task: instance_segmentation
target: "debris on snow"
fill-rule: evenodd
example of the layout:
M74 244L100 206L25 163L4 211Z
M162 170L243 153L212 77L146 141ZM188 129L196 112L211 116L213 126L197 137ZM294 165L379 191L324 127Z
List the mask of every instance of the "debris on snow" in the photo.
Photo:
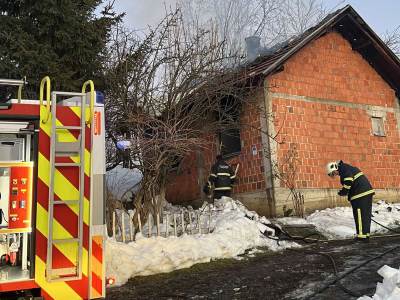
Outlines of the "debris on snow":
M144 238L139 232L136 237L136 241L128 244L117 242L113 239L108 239L106 247L107 275L116 278L116 285L122 285L131 277L170 272L177 269L186 268L198 263L209 262L214 259L227 258L236 258L247 250L258 247L266 247L273 251L281 250L290 247L298 247L299 245L293 242L277 242L265 236L263 232L268 231L272 234L273 230L268 228L269 221L264 217L259 217L256 213L248 211L240 202L224 197L220 201L216 201L216 205L211 207L214 212L212 221L215 225L212 233L206 234L200 234L164 237L158 237Z
M375 294L371 297L365 296L358 298L358 300L396 300L400 299L400 269L395 269L386 265L378 269L378 274L383 277L383 283L378 282L377 285Z

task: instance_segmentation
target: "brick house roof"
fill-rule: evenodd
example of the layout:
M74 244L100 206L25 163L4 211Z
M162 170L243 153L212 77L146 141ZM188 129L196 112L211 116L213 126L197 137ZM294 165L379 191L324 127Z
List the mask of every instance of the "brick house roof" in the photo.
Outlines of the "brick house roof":
M250 78L271 74L281 69L286 61L308 44L314 40L329 32L334 31L339 32L343 37L349 41L355 51L358 51L370 64L387 82L395 91L397 96L400 97L400 60L378 36L351 6L349 5L332 13L325 17L322 21L299 36L292 39L282 44L283 45L271 54L261 56L245 67L245 77Z

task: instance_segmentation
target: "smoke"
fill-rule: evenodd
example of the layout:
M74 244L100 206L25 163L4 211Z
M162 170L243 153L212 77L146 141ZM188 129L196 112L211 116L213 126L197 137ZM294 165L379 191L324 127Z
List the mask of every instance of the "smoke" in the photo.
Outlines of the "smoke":
M173 10L176 6L176 0L150 0L152 1L144 0L117 0L114 5L115 9L119 12L126 12L126 15L124 19L126 26L132 29L139 30L145 30L150 26L154 26L158 24L165 15L166 11L168 11L172 8Z

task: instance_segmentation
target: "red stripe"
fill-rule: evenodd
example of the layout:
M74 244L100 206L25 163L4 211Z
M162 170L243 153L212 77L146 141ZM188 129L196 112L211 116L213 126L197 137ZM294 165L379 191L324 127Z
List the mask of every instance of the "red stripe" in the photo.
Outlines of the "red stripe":
M88 278L82 274L82 280L67 281L66 283L77 293L83 298L86 299L88 294ZM74 267L74 264L61 252L57 248L53 246L53 268L57 269L58 268L70 267ZM47 244L47 240L45 236L40 233L40 231L36 230L37 253L36 254L42 261L46 262L46 257L47 249L46 251Z
M69 181L74 185L76 189L79 189L79 177L78 168L74 167L60 167L56 169L61 172L67 179ZM50 138L44 131L40 130L39 135L39 151L46 159L50 160L50 153L49 149L50 145ZM85 174L84 185L84 196L90 201L90 177ZM61 158L57 158L55 162L64 162L68 163L75 162L69 157L63 157Z
M41 290L41 296L46 300L52 300L55 298L53 298L47 293L42 289Z
M10 108L11 109L4 110L0 110L0 118L2 114L3 115L12 115L17 117L19 115L26 117L27 115L31 116L35 116L39 117L40 112L39 105L33 104L12 104Z
M60 107L57 114L57 119L65 126L80 126L80 117L76 115L70 107ZM85 129L86 127L85 134L85 147L90 153L91 145L91 134L90 129L86 124ZM70 133L76 138L78 138L79 134L79 130L70 130Z
M50 139L48 135L41 129L39 131L39 143L38 148L40 153L48 160L50 160Z
M53 247L53 252L52 267L55 268L73 267L75 265L66 257L54 246ZM36 255L39 256L45 263L47 260L47 239L40 231L36 230L36 239L37 245L41 246L37 247L37 251Z
M102 245L97 244L96 241L93 240L92 243L92 255L101 263L103 263L103 258L102 251L103 253L102 246Z
M102 279L97 276L93 271L92 274L92 286L101 296L102 292L103 285L102 283Z
M55 205L53 212L54 217L72 236L76 237L77 235L78 217L72 209L66 205ZM46 184L38 177L38 191L37 189L38 197L38 203L43 206L47 211L48 207L48 197L42 196L41 198L40 195L48 195L49 190ZM83 245L86 250L88 250L88 245L89 229L88 225L84 223L83 226ZM56 194L54 199L60 199Z
M23 290L27 290L36 288L40 288L39 287L34 281L35 280L30 280L26 281L21 281L9 283L6 283L0 284L0 292L19 291Z

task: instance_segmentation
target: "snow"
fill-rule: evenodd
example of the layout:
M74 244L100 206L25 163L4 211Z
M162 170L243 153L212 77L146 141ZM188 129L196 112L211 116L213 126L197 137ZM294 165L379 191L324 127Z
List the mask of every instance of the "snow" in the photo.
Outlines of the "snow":
M215 206L211 205L212 212L211 233L176 236L147 238L138 233L135 242L125 243L118 242L111 238L107 240L106 250L107 276L114 277L117 285L122 285L131 277L170 272L177 269L186 268L198 263L209 262L216 259L229 258L241 259L239 255L246 253L250 256L256 255L258 247L265 247L273 251L277 251L289 247L300 247L294 242L277 242L261 234L266 231L274 235L274 230L268 226L270 221L245 208L240 202L224 197L220 202L216 201ZM304 219L290 217L278 219L279 223L300 225L307 224L313 224L317 230L329 238L349 238L355 236L355 227L351 207L337 207L315 212ZM372 211L374 220L388 227L399 227L400 213L400 204L391 204L381 201L373 205ZM183 208L169 204L163 208L171 214L181 212ZM384 233L388 230L371 223L371 233ZM385 286L385 291L389 289L390 280L385 278L383 284L378 284L378 287ZM397 287L392 289L395 296L399 292ZM143 232L147 233L148 229L144 223ZM197 213L192 208L192 212ZM153 228L153 233L157 229Z
M383 283L378 282L377 285L375 294L371 297L365 296L358 298L358 300L396 300L400 299L400 269L396 269L385 265L378 270L378 274L383 277Z
M117 285L122 285L131 277L170 272L177 269L186 268L198 263L205 263L215 259L230 258L236 258L247 250L259 247L266 247L274 252L289 247L298 247L298 244L291 242L277 242L261 234L265 231L274 232L265 225L271 223L264 217L260 218L256 213L248 211L240 202L224 197L221 201L216 202L216 207L212 206L213 212L213 219L212 223L214 229L211 233L190 235L184 234L182 236L158 237L145 238L139 232L136 237L136 241L127 244L119 242L111 238L107 240L106 251L106 270L107 276L114 277ZM254 255L257 251L252 251L250 255ZM172 211L177 208L169 207Z
M108 190L111 192L116 199L127 200L131 196L130 192L134 192L138 189L142 176L141 172L137 169L130 169L124 168L119 165L106 173L106 182Z
M313 224L319 232L329 238L352 238L355 234L355 226L352 209L351 207L337 207L335 208L330 208L320 211L316 211L304 219L287 217L278 219L279 222L286 225ZM390 228L400 226L400 204L389 204L383 201L380 201L373 205L372 210L373 219L385 226ZM371 225L371 234L384 233L388 231L388 230L372 222Z

